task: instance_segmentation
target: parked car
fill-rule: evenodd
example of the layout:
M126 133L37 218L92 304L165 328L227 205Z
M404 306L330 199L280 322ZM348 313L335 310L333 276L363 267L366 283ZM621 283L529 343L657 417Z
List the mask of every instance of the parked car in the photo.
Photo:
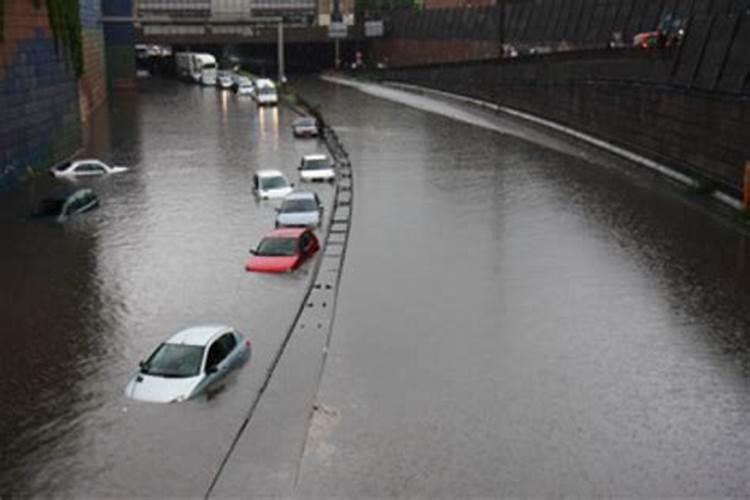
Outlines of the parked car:
M249 78L243 77L244 79L240 81L237 85L236 92L240 95L249 95L255 97L256 90L253 82Z
M275 230L263 238L257 248L250 250L252 256L245 265L246 271L277 273L290 272L295 270L318 251L320 247L318 240L310 229L304 228L286 228Z
M65 190L44 198L40 201L36 209L32 212L32 216L39 217L56 217L58 222L62 222L72 215L79 214L92 209L99 205L99 199L92 190L87 188L83 188L75 190Z
M111 174L126 172L129 168L122 166L111 166L100 160L96 159L82 159L54 167L48 172L55 177L70 177L87 176Z
M255 173L253 177L253 191L255 195L262 199L282 199L293 191L293 184L291 184L283 173L277 170L260 170Z
M326 155L318 154L308 155L303 157L298 168L300 172L300 177L302 181L334 181L336 176L331 160Z
M126 395L134 399L153 402L181 402L195 397L213 388L233 370L238 368L251 357L251 342L245 335L232 327L221 325L209 325L192 327L179 331L157 347L148 358L140 363L140 369L131 379L125 389Z
M276 87L272 80L268 79L258 79L255 83L255 87L254 96L259 106L266 105L278 105L278 95Z
M232 87L234 82L231 75L227 72L221 72L217 78L217 86L223 89L228 89Z
M292 124L292 129L294 137L315 137L319 135L319 132L316 118L310 116L306 116L295 119Z
M275 224L276 228L283 227L316 227L320 225L322 219L323 207L317 194L312 192L293 192L285 197L278 211Z

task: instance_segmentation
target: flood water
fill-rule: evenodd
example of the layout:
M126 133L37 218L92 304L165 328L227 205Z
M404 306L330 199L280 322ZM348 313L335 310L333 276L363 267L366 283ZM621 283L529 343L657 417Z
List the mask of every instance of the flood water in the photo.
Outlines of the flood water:
M305 337L291 338L290 354L282 360L216 487L216 496L369 497L554 496L746 496L750 491L750 249L746 230L721 208L636 166L508 118L406 94L360 91L310 79L293 83L336 129L352 157L356 198L330 346L321 376L309 377ZM295 114L288 108L257 110L251 100L220 91L155 79L145 83L138 93L117 95L92 125L91 153L133 168L129 173L86 182L100 195L103 206L61 225L24 217L33 201L62 184L41 175L0 199L0 271L3 348L0 363L0 492L83 496L203 496L229 449L310 282L310 265L289 276L248 275L242 268L248 251L273 224L273 206L254 201L249 188L253 169L281 168L294 178L300 155L324 150L318 141L294 141L288 128ZM139 361L171 333L190 324L224 322L250 334L255 356L217 396L174 405L137 403L122 394ZM315 414L289 415L314 405L296 399L315 393ZM315 186L330 204L331 186Z
M293 140L290 125L296 114L285 107L258 109L251 98L225 91L154 79L143 83L139 93L113 95L109 108L100 111L91 125L91 143L86 153L132 169L126 173L74 183L93 188L101 200L100 208L75 217L64 224L25 218L30 208L42 196L72 183L39 176L0 198L0 273L3 346L0 365L0 492L142 495L202 495L256 394L266 370L292 320L310 278L310 264L293 274L280 276L244 272L248 252L274 224L274 203L257 201L251 194L252 171L262 168L280 169L298 184L296 168L302 155L326 150L317 140ZM144 404L127 399L122 391L140 361L171 334L189 325L218 323L232 325L250 335L255 354L223 392L209 401L205 398L179 405ZM326 203L330 203L332 186L314 185Z

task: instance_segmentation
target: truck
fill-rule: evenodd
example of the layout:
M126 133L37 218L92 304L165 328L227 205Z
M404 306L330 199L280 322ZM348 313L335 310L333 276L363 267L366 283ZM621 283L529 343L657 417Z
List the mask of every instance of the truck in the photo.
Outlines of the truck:
M217 65L215 57L213 55L206 53L197 53L193 55L194 66L196 69L198 76L197 80L199 84L210 86L215 86L217 81Z

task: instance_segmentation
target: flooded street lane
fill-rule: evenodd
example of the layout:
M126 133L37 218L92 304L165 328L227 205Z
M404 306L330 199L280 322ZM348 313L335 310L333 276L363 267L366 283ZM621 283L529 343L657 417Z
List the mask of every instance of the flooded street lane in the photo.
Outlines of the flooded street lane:
M258 110L250 97L172 82L152 80L137 94L114 95L109 113L103 110L92 125L91 154L132 168L127 173L75 184L92 187L101 199L101 207L62 224L24 218L35 200L66 183L41 176L0 198L0 224L4 230L0 266L3 296L0 308L4 344L0 372L0 492L87 495L203 495L255 396L267 369L303 297L312 267L309 263L295 274L277 276L250 274L243 270L248 251L274 225L274 204L256 201L251 193L252 171L261 168L279 168L298 184L296 168L301 155L325 150L316 140L293 140L289 124L296 115L284 107ZM253 341L253 358L218 396L178 405L143 404L125 398L122 390L140 361L172 333L189 325L224 322L246 332ZM330 204L331 186L315 185L325 202Z
M747 234L681 189L639 168L508 119L435 100L425 108L422 97L402 96L397 104L347 88L320 84L307 90L310 100L319 103L351 152L358 198L330 353L317 403L325 412L314 417L296 497L447 497L527 495L740 496L750 493L750 338L750 272ZM476 122L511 134L501 134L427 112L428 107L448 116L478 115Z

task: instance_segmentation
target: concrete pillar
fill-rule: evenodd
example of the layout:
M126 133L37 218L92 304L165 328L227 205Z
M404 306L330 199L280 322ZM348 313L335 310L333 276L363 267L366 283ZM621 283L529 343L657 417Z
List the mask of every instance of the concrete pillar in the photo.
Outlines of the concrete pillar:
M104 31L106 50L107 74L108 85L112 88L135 88L135 29L132 21L122 20L134 17L134 0L102 0L102 14L104 18L117 18L117 21L105 21L104 26Z

